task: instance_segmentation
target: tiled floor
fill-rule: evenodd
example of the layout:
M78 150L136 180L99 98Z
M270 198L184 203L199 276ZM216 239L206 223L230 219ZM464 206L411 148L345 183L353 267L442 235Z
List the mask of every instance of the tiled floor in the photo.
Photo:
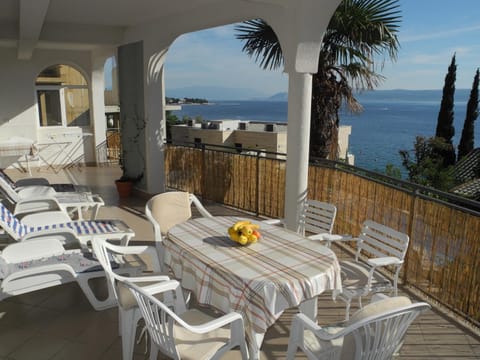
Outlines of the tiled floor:
M94 311L75 282L20 296L12 297L0 302L0 359L17 360L76 359L121 359L121 339L118 335L118 325L117 312L114 308L102 311ZM400 359L480 359L480 337L469 333L439 313L432 310L419 317L409 329L401 354ZM57 174L33 171L33 176L46 176L53 182L72 182L83 185L89 185L94 193L100 193L107 204L100 212L100 218L122 218L135 230L136 235L133 241L152 242L153 234L151 227L143 215L145 199L135 198L119 201L112 181L120 175L120 169L111 167L75 169ZM274 326L267 332L261 353L262 359L284 359L289 335L289 327L292 317L296 310L292 309L284 313ZM319 300L319 324L326 324L340 321L344 314L343 303L332 301L328 293ZM214 214L236 213L235 210L206 203L209 210ZM135 347L135 359L149 358L145 353L145 341ZM240 359L238 352L234 351L227 354L224 359ZM12 177L26 176L23 174L11 173ZM306 359L303 354L298 353L298 359Z

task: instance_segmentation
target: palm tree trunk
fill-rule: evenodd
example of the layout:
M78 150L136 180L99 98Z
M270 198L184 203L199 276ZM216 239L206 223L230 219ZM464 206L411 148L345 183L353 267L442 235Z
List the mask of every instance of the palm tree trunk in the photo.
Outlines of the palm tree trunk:
M310 156L316 158L324 158L334 160L338 160L339 155L338 142L338 138L339 120L338 113L341 104L337 92L337 86L335 78L331 76L325 77L325 73L316 73L312 79L312 97L311 120L310 147Z

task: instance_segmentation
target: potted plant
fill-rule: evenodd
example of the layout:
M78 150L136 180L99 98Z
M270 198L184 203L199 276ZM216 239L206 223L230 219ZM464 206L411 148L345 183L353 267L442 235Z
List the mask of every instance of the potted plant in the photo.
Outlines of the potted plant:
M142 150L140 139L144 133L145 125L145 121L140 117L136 115L127 121L126 117L122 116L121 137L121 142L122 150L119 162L122 170L122 174L120 178L114 181L120 198L125 198L130 196L136 183L140 182L143 178L145 169L144 154Z
M115 180L115 184L120 198L126 198L130 196L133 190L134 184L139 181L143 178L143 173L142 173L136 177L132 177L127 175L124 173L119 179Z

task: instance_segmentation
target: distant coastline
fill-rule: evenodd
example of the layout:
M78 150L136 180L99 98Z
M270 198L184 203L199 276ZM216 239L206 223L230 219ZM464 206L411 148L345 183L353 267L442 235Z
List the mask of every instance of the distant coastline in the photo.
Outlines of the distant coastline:
M384 171L387 164L403 169L398 150L411 150L416 136L434 136L442 94L442 90L379 90L359 94L357 96L365 111L359 114L352 114L347 111L342 111L340 115L340 124L352 126L349 149L355 156L355 165L370 170ZM213 99L209 106L186 106L173 113L180 118L186 116L193 118L199 116L205 120L219 120L228 119L277 122L287 122L288 105L287 101L252 100L223 100ZM454 145L458 146L459 139L462 131L470 89L457 89L455 96L454 124L455 128ZM480 124L475 123L475 139L480 139Z
M208 100L204 98L191 98L187 97L181 98L166 97L165 100L168 105L202 105L209 104Z

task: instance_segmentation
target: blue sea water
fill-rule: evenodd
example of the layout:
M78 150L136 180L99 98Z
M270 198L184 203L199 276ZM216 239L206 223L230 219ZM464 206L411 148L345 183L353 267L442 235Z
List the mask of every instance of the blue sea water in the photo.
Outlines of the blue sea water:
M364 109L362 113L353 115L346 111L342 111L340 115L340 125L352 125L352 131L349 141L349 151L355 155L355 165L367 169L383 172L387 164L392 164L403 171L399 154L399 150L412 150L416 135L429 137L435 134L437 120L442 94L441 90L386 90L362 93L357 96ZM287 101L213 101L208 105L183 105L182 110L172 112L180 118L184 116L196 117L200 116L205 120L231 119L282 122L287 122ZM457 89L455 96L455 130L454 145L457 146L460 139L466 112L466 107L470 90ZM475 138L479 140L480 134L479 124L475 129Z

